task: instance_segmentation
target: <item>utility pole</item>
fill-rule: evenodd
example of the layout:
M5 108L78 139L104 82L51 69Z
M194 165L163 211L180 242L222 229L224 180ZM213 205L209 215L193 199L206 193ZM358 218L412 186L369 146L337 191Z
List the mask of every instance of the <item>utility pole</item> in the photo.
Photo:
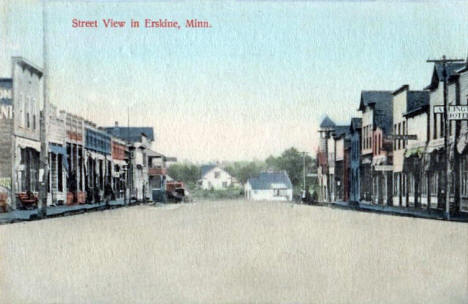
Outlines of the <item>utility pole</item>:
M443 115L444 121L444 139L445 161L445 174L444 178L445 188L445 217L448 221L450 218L450 193L449 178L451 174L449 146L449 134L451 126L448 119L448 112L449 108L448 101L448 82L447 63L454 62L463 62L465 59L447 59L444 54L441 59L430 59L426 62L441 63L443 68L443 93L444 111Z
M127 183L125 197L126 195L126 203L128 204L130 203L131 191L132 182L131 181L133 177L130 175L133 174L132 165L132 153L130 146L130 129L129 131L130 125L130 106L128 106L127 109L127 144L128 154L127 175Z
M49 113L48 108L48 55L47 32L47 19L46 0L42 0L42 8L43 50L43 105L42 116L40 120L40 138L41 142L40 159L40 185L39 192L40 192L39 209L38 216L43 219L47 214L47 200L48 192L47 194L49 180L48 177L48 145L47 134Z
M306 191L306 168L305 161L306 153L308 152L302 152L303 154L303 183L304 191Z

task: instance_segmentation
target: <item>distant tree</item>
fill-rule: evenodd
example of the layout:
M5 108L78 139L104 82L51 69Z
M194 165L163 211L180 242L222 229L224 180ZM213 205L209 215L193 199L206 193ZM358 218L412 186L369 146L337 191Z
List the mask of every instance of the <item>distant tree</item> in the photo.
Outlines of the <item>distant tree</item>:
M264 162L258 161L236 161L238 162L233 162L226 165L225 169L229 174L235 178L242 184L246 183L249 178L259 175L261 171L265 170L266 166L265 166Z
M168 175L177 181L181 181L189 185L195 185L200 178L201 171L199 166L189 163L176 163L169 166L168 171Z
M303 177L304 163L303 154L295 148L291 147L283 152L279 157L269 156L265 161L266 165L271 169L276 170L285 170L288 174L290 178L293 185L297 187L302 186L303 181ZM306 174L310 173L315 172L315 161L308 155L306 155L305 160L305 164Z

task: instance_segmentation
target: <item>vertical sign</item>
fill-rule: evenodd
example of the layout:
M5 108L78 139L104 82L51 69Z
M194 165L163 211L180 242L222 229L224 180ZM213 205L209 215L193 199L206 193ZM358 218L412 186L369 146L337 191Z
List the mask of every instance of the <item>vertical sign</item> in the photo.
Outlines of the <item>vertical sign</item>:
M11 168L12 164L11 151L11 142L13 127L13 112L12 89L12 79L0 79L0 206L6 206L9 202L11 191Z

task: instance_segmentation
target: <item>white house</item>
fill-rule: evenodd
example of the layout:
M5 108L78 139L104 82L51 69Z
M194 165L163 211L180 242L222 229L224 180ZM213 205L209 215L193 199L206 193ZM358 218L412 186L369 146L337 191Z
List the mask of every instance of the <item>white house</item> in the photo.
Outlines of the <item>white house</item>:
M279 172L262 172L259 176L251 178L247 181L244 187L245 193L245 198L248 200L258 200L281 201L291 201L293 194L292 184L287 173L284 171Z
M201 167L201 178L199 181L201 188L205 190L220 190L228 188L233 182L233 177L227 172L221 168L215 165L205 165Z

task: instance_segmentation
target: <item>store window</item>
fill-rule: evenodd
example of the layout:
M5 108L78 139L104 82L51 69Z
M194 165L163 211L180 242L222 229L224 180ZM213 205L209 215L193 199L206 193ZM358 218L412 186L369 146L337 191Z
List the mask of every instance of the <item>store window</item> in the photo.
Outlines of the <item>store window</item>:
M461 184L461 195L464 196L468 196L468 155L464 155L462 161L462 170L461 174L462 179Z

